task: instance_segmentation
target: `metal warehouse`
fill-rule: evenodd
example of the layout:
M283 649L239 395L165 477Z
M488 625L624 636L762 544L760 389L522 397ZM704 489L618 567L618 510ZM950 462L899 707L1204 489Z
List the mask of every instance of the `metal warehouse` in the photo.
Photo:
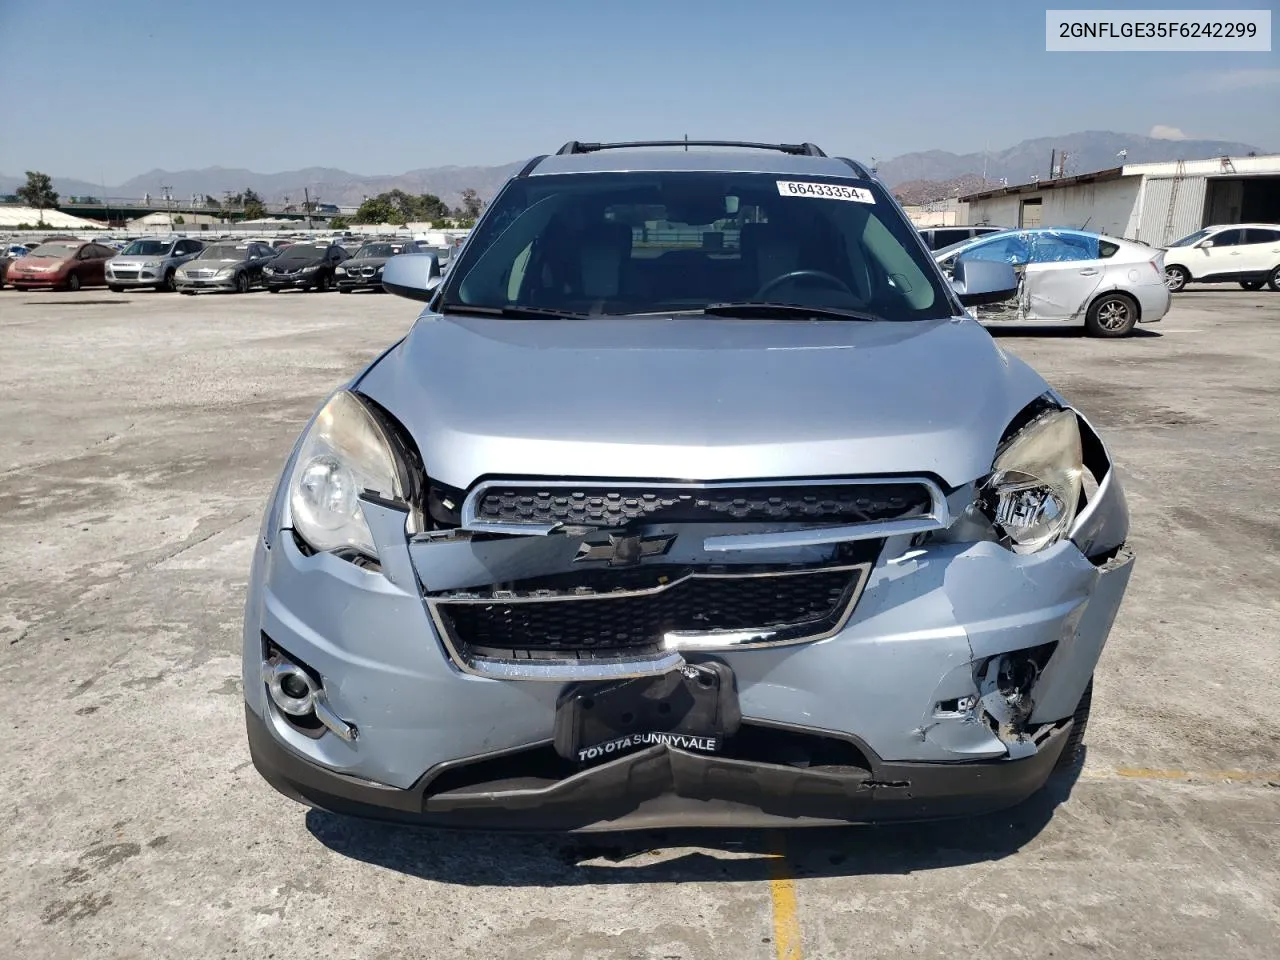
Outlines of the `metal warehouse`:
M1280 154L1275 155L1132 164L1080 175L1026 183L977 193L963 198L969 205L969 223L1024 227L1050 226L1078 228L1162 246L1208 225L1248 222L1280 223Z

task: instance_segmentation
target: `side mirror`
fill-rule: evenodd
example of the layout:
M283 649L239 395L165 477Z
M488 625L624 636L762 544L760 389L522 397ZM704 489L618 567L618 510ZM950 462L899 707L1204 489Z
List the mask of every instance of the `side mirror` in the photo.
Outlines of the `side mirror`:
M1016 296L1018 284L1017 275L1012 265L1004 261L970 260L960 257L955 262L951 283L962 305L969 307L1002 302Z
M400 254L389 259L383 269L382 282L383 288L388 292L414 300L425 301L430 299L441 282L441 274L438 262L434 254L426 253Z
M1214 246L1214 241L1210 239L1207 239L1200 242L1196 245L1198 248L1205 249L1209 248Z

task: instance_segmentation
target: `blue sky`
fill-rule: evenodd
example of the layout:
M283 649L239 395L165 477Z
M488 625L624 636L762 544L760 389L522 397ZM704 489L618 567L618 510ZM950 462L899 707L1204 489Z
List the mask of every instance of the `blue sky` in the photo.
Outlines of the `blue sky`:
M670 0L469 0L462 2L239 0L52 4L25 0L0 0L0 89L7 91L0 126L0 173L16 175L27 169L112 184L154 168L179 169L216 165L274 172L319 164L371 175L448 164L494 164L548 151L568 139L633 139L696 136L817 142L830 152L869 158L935 148L964 152L1009 146L1025 138L1098 128L1145 134L1158 127L1192 137L1231 139L1280 151L1280 53L1065 54L1044 52L1044 4L1001 2ZM1128 1L1125 7L1267 8L1256 1L1145 4ZM1054 8L1105 6L1054 2Z

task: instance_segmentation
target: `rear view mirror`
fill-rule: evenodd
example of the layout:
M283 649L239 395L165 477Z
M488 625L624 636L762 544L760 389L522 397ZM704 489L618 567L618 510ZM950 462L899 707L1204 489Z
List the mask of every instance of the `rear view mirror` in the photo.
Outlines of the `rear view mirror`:
M1002 302L1016 296L1018 283L1016 273L1012 265L1003 261L973 260L960 257L955 262L951 283L962 305L969 307Z
M411 253L394 256L387 261L383 269L382 286L388 292L411 299L422 301L429 300L441 281L441 273L436 256L431 253Z
M1197 244L1197 247L1204 249L1206 249L1214 246L1214 241L1210 239L1206 239Z

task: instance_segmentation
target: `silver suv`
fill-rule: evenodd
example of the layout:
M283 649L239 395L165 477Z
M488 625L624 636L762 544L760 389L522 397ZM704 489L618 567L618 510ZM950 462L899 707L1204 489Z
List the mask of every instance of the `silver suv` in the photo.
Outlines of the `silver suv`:
M860 163L827 156L813 144L568 144L555 155L532 159L495 197L444 280L432 253L390 258L383 286L428 304L409 333L324 401L289 455L255 543L242 641L248 741L256 768L284 794L322 809L445 825L581 830L678 825L812 824L943 816L1014 805L1075 761L1090 709L1092 673L1131 574L1126 503L1106 448L1090 424L1026 364L1001 350L964 308L1014 295L1014 270L1005 262L959 260L948 284L892 195Z
M204 243L198 240L181 238L142 238L133 241L117 256L107 262L105 270L106 283L112 292L120 292L127 288L148 287L164 291L173 291L175 287L174 279L178 267L197 256L204 248Z

